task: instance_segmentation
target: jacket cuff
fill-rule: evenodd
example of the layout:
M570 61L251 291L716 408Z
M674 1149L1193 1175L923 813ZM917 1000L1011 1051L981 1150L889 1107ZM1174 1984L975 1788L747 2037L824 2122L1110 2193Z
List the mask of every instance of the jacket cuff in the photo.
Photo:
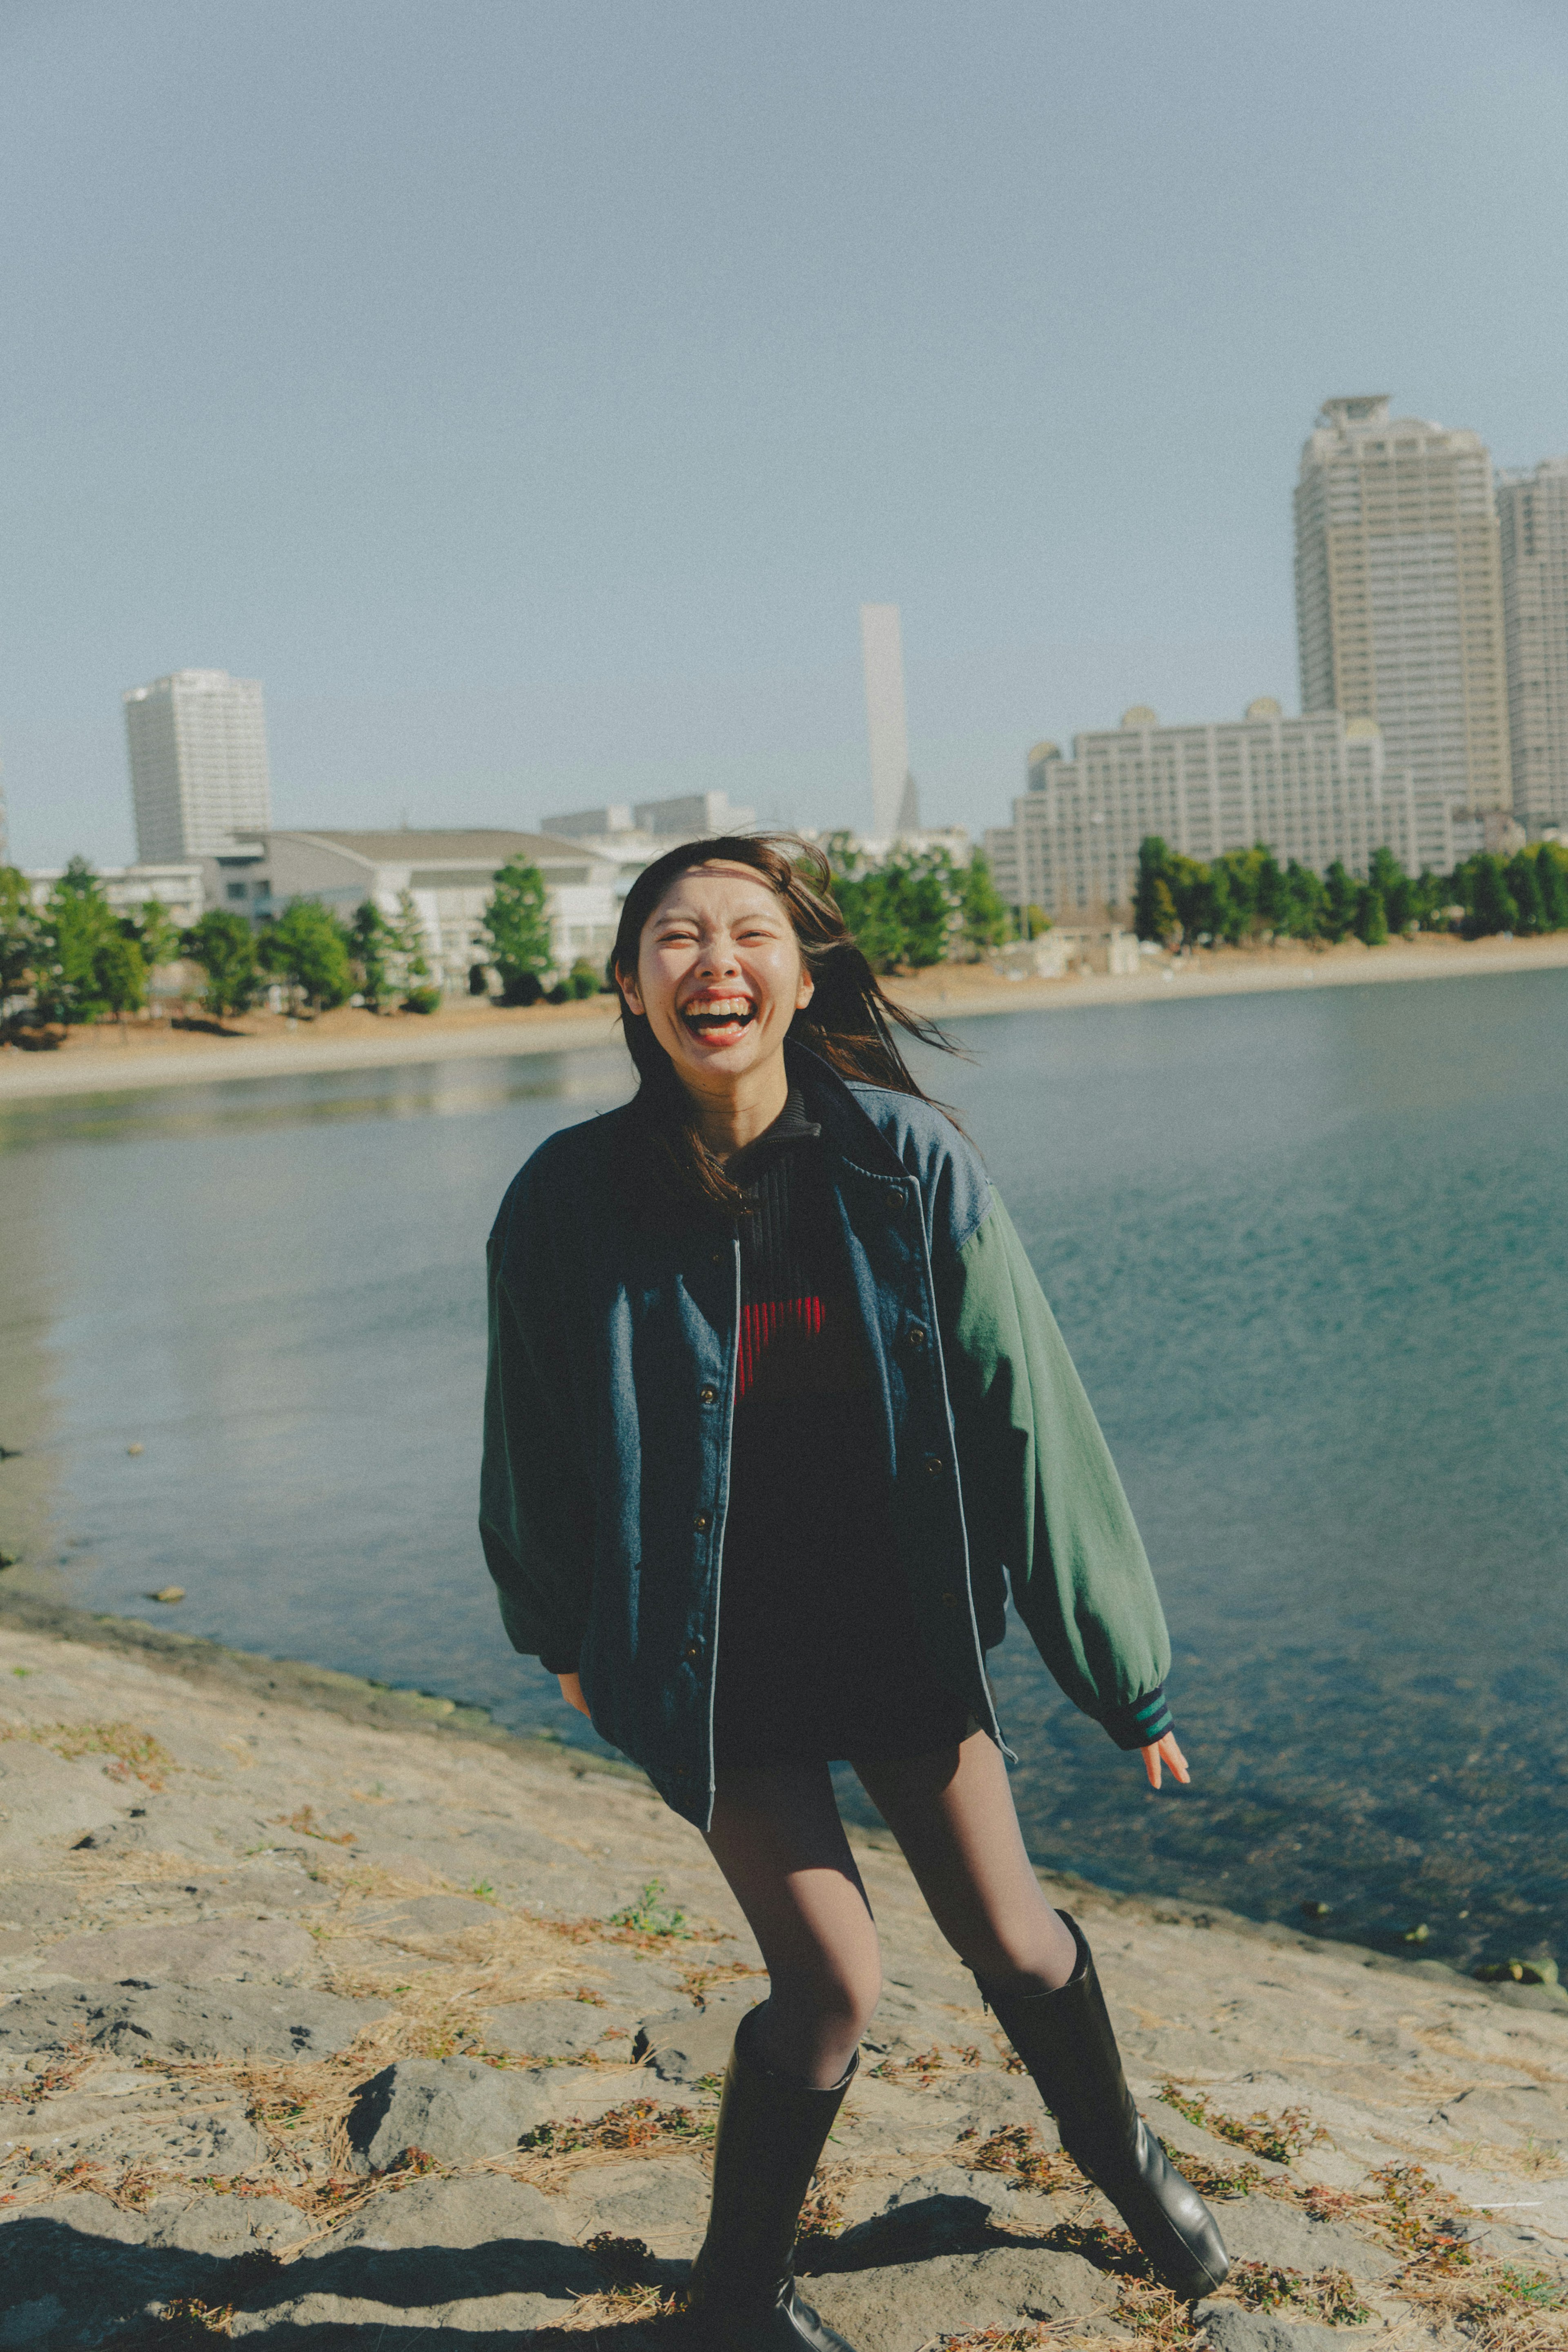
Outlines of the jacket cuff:
M1100 1719L1119 1748L1129 1751L1157 1744L1174 1727L1162 1683L1138 1698L1111 1710Z
M556 1642L549 1644L539 1652L540 1662L547 1672L558 1675L577 1672L579 1668L580 1643Z

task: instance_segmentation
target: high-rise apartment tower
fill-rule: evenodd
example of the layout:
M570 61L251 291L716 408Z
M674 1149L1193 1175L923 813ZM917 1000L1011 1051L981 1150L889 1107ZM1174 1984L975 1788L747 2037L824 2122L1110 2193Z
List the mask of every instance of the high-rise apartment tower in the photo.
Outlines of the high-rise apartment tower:
M1375 720L1382 730L1388 772L1409 772L1417 793L1441 792L1457 806L1481 812L1511 805L1511 783L1499 532L1490 454L1477 434L1389 415L1388 394L1329 399L1304 446L1295 499L1295 563L1301 708Z
M1568 826L1568 457L1543 461L1532 469L1499 473L1498 484L1514 814L1531 834Z
M917 790L909 772L904 689L899 607L889 604L862 604L861 617L874 833L886 840L920 830Z
M271 824L268 768L261 684L214 670L182 670L123 694L139 863L189 859L231 845L235 837L265 832Z

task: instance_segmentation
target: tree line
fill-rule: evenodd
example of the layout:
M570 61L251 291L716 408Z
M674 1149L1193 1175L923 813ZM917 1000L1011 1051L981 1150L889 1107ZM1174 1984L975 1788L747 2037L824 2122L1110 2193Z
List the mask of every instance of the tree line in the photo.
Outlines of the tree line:
M1013 935L1013 917L997 890L988 862L979 850L962 866L941 845L922 851L896 849L880 862L869 860L848 833L831 834L821 845L833 868L832 895L858 944L877 973L925 968L957 955L976 959Z
M116 914L89 862L75 856L38 907L24 874L0 865L0 1016L10 1013L9 1027L120 1020L148 1004L152 973L184 962L200 970L200 1003L218 1019L248 1010L271 986L281 986L296 1009L330 1010L355 996L370 1010L433 1013L443 1000L426 953L428 937L410 891L402 892L395 916L365 898L347 921L318 900L301 897L256 925L233 909L214 908L183 929L162 901L150 898L134 913ZM497 873L480 942L510 1004L590 995L602 984L599 972L583 960L558 977L549 923L547 887L537 868L518 858Z
M1134 924L1139 938L1171 947L1193 943L1239 945L1267 938L1336 942L1355 936L1370 946L1383 945L1392 934L1455 929L1469 938L1511 934L1526 936L1568 929L1568 847L1552 841L1528 845L1507 858L1481 852L1461 862L1451 873L1408 875L1387 847L1375 850L1364 882L1336 860L1322 875L1293 859L1282 866L1266 845L1227 852L1206 863L1173 851L1162 837L1150 835L1140 845L1134 896Z

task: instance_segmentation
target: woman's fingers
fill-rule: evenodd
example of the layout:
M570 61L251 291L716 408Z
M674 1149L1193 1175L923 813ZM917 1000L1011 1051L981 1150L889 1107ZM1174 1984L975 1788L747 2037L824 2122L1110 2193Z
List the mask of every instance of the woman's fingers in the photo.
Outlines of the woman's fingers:
M1162 1763L1169 1766L1173 1778L1181 1785L1189 1784L1191 1776L1186 1761L1173 1733L1168 1733L1156 1744L1144 1747L1141 1752L1150 1787L1157 1790L1162 1785Z
M576 1672L561 1675L558 1677L562 1696L569 1705L585 1716L589 1716L590 1710L583 1693L580 1676Z

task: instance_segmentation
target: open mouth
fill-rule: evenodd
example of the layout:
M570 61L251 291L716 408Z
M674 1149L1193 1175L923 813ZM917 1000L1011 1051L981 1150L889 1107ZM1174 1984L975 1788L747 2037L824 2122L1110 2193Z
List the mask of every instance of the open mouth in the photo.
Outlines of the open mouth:
M692 1034L713 1040L725 1041L738 1037L755 1019L757 1008L750 1001L741 997L701 999L683 1009L681 1019Z

